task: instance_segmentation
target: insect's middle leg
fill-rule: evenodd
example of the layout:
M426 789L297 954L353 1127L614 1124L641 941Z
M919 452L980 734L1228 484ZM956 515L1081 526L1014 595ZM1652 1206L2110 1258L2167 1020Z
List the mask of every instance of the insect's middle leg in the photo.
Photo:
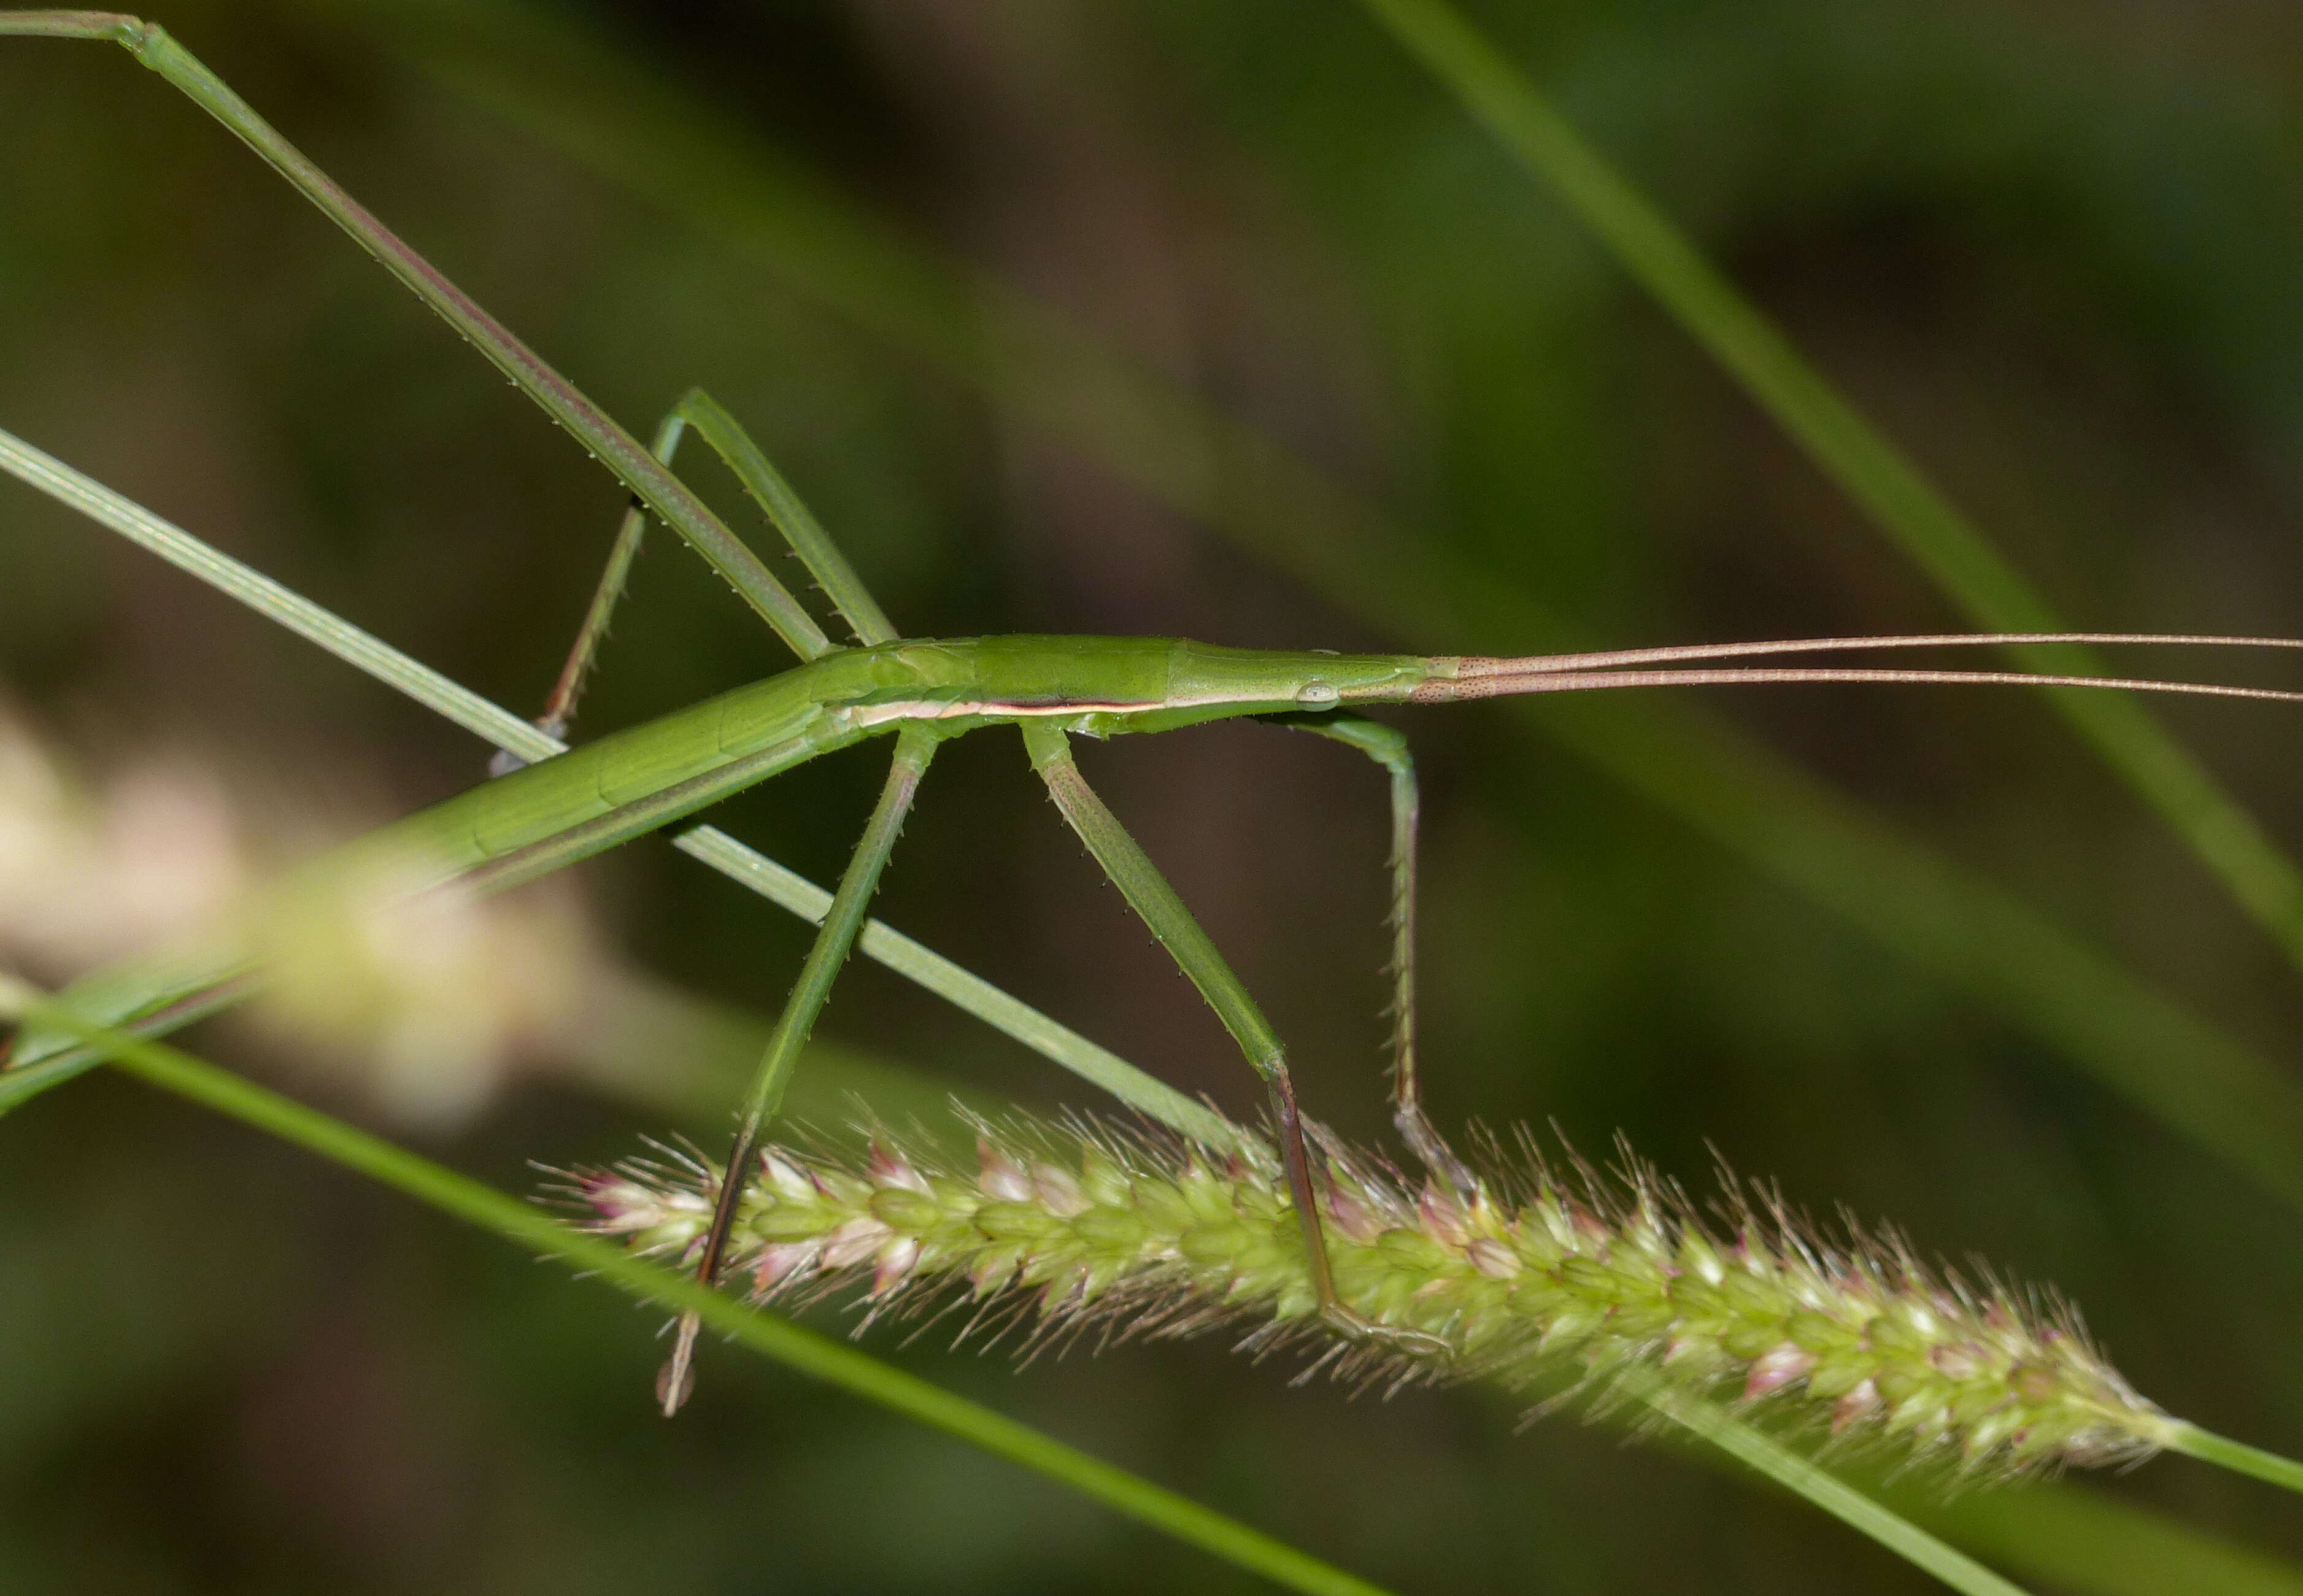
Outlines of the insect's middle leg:
M777 1110L803 1047L864 923L865 912L939 739L936 732L915 722L900 732L888 780L774 1028L742 1110L713 1216L697 1257L696 1276L706 1286L715 1283L763 1127ZM666 1416L677 1412L693 1388L692 1364L701 1320L691 1312L679 1321L673 1353L659 1376L657 1393Z
M1076 770L1065 731L1046 722L1027 722L1022 729L1033 765L1063 815L1135 910L1211 1006L1270 1089L1291 1198L1305 1240L1308 1268L1323 1322L1357 1339L1380 1339L1419 1352L1444 1352L1447 1344L1436 1337L1373 1323L1343 1303L1337 1292L1326 1246L1320 1200L1283 1044L1260 1009L1173 888Z
M1341 742L1363 753L1385 768L1390 778L1393 888L1390 923L1393 933L1392 1065L1394 1122L1402 1138L1430 1172L1467 1196L1476 1186L1476 1178L1430 1122L1421 1102L1417 1043L1416 946L1420 796L1413 760L1405 734L1396 729L1354 714L1332 713L1287 714L1266 717L1270 722Z

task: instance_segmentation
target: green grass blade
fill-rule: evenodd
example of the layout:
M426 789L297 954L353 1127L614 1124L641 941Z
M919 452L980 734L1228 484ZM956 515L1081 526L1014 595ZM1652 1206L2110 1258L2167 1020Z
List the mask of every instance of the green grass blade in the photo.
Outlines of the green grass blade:
M191 535L116 492L0 428L0 469L80 512L495 746L531 762L561 752L563 746L534 726Z
M1597 154L1511 63L1444 0L1362 0L1366 8L1515 157L1544 181L1614 255L1945 594L1981 626L2000 630L2071 630L1976 527L1638 191ZM2303 874L2221 783L2138 702L2113 695L2059 692L2049 695L2057 708L2146 800L2298 965L2303 965ZM2063 647L2021 651L2046 671L2091 671L2087 651Z
M1030 301L936 256L784 155L653 81L631 55L593 41L574 24L502 4L375 7L365 0L310 0L320 10L370 21L426 69L587 167L666 207L751 265L982 390L1008 415L1039 426L1155 499L1196 519L1364 623L1436 646L1499 638L1518 648L1597 646L1533 595L1447 569L1438 541L1397 526L1258 433L1204 409L1164 381L1119 360ZM1515 723L1557 742L1935 975L2287 1203L2303 1204L2303 1087L2257 1051L1997 886L1886 823L1692 704L1623 698L1604 705L1518 705Z
M611 1242L579 1234L531 1205L173 1048L87 1025L62 1006L33 1000L14 1006L38 1023L76 1033L129 1074L338 1163L518 1246L534 1249L651 1304L698 1313L708 1327L798 1372L944 1432L1071 1489L1137 1521L1286 1588L1317 1596L1384 1596L1380 1588L1187 1499L840 1343L741 1304L639 1258Z
M1907 1516L2013 1570L2091 1596L2162 1596L2179 1590L2188 1596L2303 1596L2303 1574L2267 1555L2236 1547L2141 1506L2071 1482L2019 1484L2001 1490L1970 1490L1950 1494L1936 1483L1922 1482L1888 1488L1888 1496Z
M0 429L0 469L110 528L507 752L533 762L563 751L565 745L539 729L7 432ZM1222 1117L937 953L878 921L870 921L857 943L862 951L1148 1115L1215 1146L1235 1145L1240 1132ZM673 845L813 925L821 921L831 902L831 893L713 826L680 832ZM43 1060L21 1069L0 1072L0 1114L89 1067L93 1060L81 1053ZM188 1010L175 1023L197 1017Z
M1652 1410L1698 1436L1777 1485L1801 1497L1967 1596L2022 1596L2022 1590L1757 1429L1735 1418L1716 1405L1669 1390L1649 1378L1632 1382L1631 1389Z
M2169 1444L2173 1451L2303 1494L2303 1464L2188 1424L2179 1424Z

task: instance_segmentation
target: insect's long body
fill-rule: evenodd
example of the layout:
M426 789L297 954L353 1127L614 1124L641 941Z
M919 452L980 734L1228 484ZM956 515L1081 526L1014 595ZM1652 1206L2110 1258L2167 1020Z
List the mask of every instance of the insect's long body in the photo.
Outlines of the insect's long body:
M1446 663L1415 657L1252 651L1173 639L1021 636L907 641L839 651L548 760L411 817L393 831L428 848L451 867L478 866L677 790L678 798L646 814L649 830L822 755L914 724L947 738L993 724L1040 722L1089 738L1167 730L1222 719L1405 701Z

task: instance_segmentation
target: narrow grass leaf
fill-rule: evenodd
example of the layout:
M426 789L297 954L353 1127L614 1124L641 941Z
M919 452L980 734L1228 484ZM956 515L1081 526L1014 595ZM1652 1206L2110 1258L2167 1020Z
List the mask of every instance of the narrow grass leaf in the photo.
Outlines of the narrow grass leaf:
M561 752L561 746L531 724L424 665L330 612L5 430L0 430L0 469L43 494L77 511L374 678L395 688L498 747L531 762Z
M2021 1596L2020 1588L1768 1436L1710 1403L1653 1387L1638 1394L1652 1410L1704 1440L1780 1487L1802 1497L1967 1596ZM2066 1569L2042 1570L2061 1579Z
M2200 1429L2195 1425L2182 1424L2168 1445L2176 1451L2298 1493L2303 1493L2303 1464L2296 1461Z
M1908 1517L2020 1574L2096 1596L2162 1596L2179 1590L2188 1596L2303 1596L2303 1574L2266 1554L2238 1548L2135 1502L2071 1482L1949 1495L1922 1482L1885 1487L1893 1504Z

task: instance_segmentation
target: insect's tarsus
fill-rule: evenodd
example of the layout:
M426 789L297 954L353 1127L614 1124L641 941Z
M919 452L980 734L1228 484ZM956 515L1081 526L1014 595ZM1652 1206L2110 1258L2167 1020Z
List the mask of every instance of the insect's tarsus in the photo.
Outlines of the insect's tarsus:
M1298 712L1269 717L1273 722L1337 740L1367 755L1389 773L1393 892L1389 915L1393 942L1390 967L1395 987L1389 1008L1395 1126L1405 1143L1431 1174L1463 1194L1477 1185L1473 1173L1431 1124L1422 1103L1417 1051L1416 983L1417 873L1420 793L1413 756L1404 733L1393 727L1352 714L1332 711L1322 713Z

